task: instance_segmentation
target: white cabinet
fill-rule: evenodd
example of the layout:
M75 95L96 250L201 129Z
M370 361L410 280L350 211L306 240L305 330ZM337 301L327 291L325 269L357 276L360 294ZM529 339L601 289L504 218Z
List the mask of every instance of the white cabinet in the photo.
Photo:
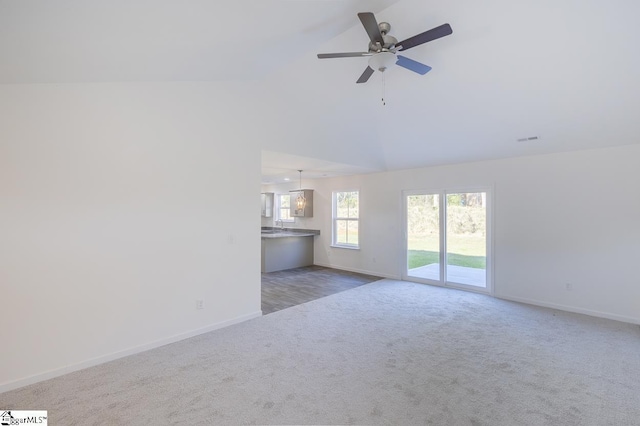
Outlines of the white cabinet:
M273 217L274 193L269 192L267 193L261 193L261 217Z
M313 217L313 190L309 189L303 189L297 190L290 191L290 215L293 217ZM299 210L296 205L296 200L301 192L306 200L305 207Z

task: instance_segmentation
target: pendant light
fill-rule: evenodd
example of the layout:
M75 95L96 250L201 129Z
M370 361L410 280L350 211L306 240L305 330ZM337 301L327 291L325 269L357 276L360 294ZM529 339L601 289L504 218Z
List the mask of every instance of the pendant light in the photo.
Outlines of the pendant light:
M298 195L296 199L296 209L298 210L302 210L305 208L306 204L306 199L304 196L304 192L302 191L301 180L301 176L302 170L298 170L300 177L300 182L299 191Z

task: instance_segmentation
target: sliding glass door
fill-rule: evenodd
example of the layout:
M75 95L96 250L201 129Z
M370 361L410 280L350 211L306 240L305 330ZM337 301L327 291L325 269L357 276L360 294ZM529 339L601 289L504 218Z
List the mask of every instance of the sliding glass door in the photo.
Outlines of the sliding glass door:
M404 193L405 211L406 268L403 278L414 281L472 289L478 291L490 291L489 247L490 235L488 201L488 189L478 191L413 191Z
M441 265L441 243L440 194L426 193L406 195L406 202L407 268L409 276L436 281L440 281L442 276Z

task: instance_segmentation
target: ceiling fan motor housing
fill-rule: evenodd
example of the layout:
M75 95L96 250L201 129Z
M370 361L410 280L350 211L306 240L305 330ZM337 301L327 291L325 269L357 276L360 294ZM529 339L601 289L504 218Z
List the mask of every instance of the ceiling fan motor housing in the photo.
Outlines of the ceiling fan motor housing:
M380 52L387 49L393 49L398 41L396 38L388 34L391 28L390 24L386 22L381 22L378 26L383 40L383 44L373 41L369 43L369 52Z

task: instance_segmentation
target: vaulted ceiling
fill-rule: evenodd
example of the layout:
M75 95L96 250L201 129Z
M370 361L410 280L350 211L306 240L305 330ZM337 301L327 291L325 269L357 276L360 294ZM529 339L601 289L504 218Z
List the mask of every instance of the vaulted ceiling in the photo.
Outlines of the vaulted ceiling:
M640 57L637 53L640 28L635 21L640 14L640 3L629 0L594 1L420 0L236 0L230 1L178 0L0 0L0 84L172 81L216 81L239 80L255 86L255 98L246 101L262 106L269 119L264 120L263 163L264 180L276 181L302 167L313 177L407 168L639 143L640 125L635 116L640 109ZM424 77L396 66L385 73L384 86L380 72L373 75L367 84L354 84L368 63L366 58L318 60L316 53L367 50L368 38L355 13L373 11L379 21L390 22L392 34L401 40L446 22L453 27L452 35L412 49L404 55L433 67Z

